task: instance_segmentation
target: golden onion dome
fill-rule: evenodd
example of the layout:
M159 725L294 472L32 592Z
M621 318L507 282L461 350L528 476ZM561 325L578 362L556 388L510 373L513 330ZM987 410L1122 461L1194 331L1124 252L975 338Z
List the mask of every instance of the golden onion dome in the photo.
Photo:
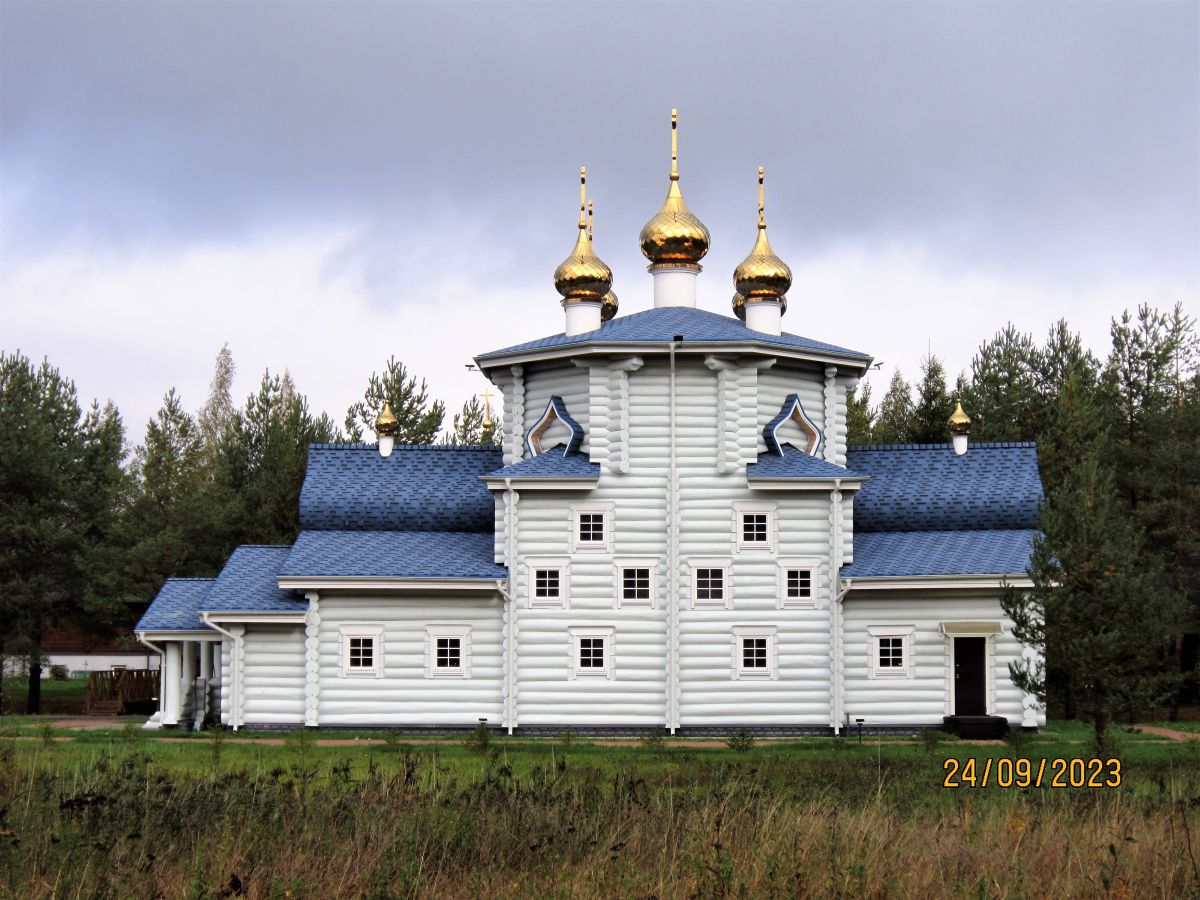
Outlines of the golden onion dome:
M764 197L764 168L759 166L759 209L758 236L750 254L736 267L733 278L736 290L745 298L745 302L781 301L791 285L792 275L790 268L774 252L770 246L766 231Z
M385 401L385 405L375 421L375 432L379 437L395 435L398 429L398 421L391 409L390 402Z
M601 321L605 322L609 321L615 317L618 311L619 305L619 301L617 295L611 290L602 298L601 317Z
M744 322L746 317L745 308L745 299L741 293L734 293L732 300L732 308L735 316L740 320Z
M667 196L661 208L642 228L639 238L640 248L651 264L649 268L682 266L699 268L699 262L708 252L711 241L708 229L688 208L680 192L677 159L677 110L672 109L672 152L670 182Z
M956 399L956 407L948 421L951 435L969 435L971 420L962 407L961 400Z
M611 288L612 271L593 251L586 220L586 167L581 167L580 174L581 182L579 232L575 246L571 253L556 269L554 275L554 285L566 303L590 301L599 302Z

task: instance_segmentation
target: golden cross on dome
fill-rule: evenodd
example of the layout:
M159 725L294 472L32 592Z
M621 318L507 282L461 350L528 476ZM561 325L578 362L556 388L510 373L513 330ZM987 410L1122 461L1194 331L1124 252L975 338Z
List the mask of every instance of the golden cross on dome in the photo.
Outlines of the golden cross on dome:
M588 226L588 235L589 241L593 241L594 221L594 215L593 202L590 198L587 202Z
M672 109L671 118L672 122L671 129L671 140L672 144L671 161L671 169L670 178L676 182L679 178L677 163L677 124L678 116L677 109Z
M758 170L758 227L762 229L766 227L765 222L764 181L764 167L759 165Z
M494 396L486 387L480 396L485 400L484 414L482 423L484 427L490 427L494 424L491 415L490 399Z

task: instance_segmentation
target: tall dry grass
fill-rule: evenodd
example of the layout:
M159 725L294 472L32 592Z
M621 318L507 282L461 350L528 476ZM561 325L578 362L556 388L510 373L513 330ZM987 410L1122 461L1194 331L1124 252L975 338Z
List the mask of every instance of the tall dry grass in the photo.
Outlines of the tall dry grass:
M806 897L1071 896L1182 897L1198 895L1200 796L1191 777L1159 780L1140 792L943 792L927 761L885 768L875 760L774 758L757 750L734 761L693 758L643 771L633 766L613 772L559 755L516 776L498 752L475 774L465 775L434 755L403 751L366 771L319 757L301 745L289 764L257 772L224 770L218 757L206 773L166 773L136 747L92 760L33 765L11 754L0 762L0 892L20 897L477 897Z

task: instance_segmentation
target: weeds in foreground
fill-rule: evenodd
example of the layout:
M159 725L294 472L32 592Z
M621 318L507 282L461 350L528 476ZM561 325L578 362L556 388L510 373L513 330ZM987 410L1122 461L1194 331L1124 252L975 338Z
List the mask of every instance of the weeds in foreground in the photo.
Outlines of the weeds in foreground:
M755 747L756 740L753 734L743 728L736 731L728 737L725 743L732 751L743 753L751 750Z

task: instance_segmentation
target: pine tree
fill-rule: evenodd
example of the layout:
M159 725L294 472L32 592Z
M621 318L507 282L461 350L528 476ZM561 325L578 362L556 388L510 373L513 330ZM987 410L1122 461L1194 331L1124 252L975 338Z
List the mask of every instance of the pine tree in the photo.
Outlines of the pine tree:
M1180 625L1182 605L1156 590L1158 574L1142 550L1140 537L1117 498L1111 471L1102 464L1100 448L1092 448L1069 470L1053 504L1043 506L1040 534L1035 538L1029 572L1032 590L1006 588L1000 603L1014 624L1013 637L1052 661L1066 676L1082 709L1093 720L1097 745L1104 750L1108 724L1119 714L1130 718L1161 700L1176 682L1164 664L1164 650ZM1048 697L1045 665L1024 660L1008 665L1015 686L1044 700Z
M1043 363L1031 335L1020 332L1010 323L989 341L982 343L971 363L971 380L963 398L972 418L972 433L980 440L1003 441L1035 440L1037 434L1038 416L1042 397L1038 389L1038 375Z
M869 382L862 381L847 392L847 443L852 447L871 443L878 413L871 406L871 387Z
M452 429L444 437L443 442L452 445L492 445L496 443L495 424L492 420L485 422L485 409L476 396L472 396L464 404L460 413L454 414Z
M910 440L917 443L946 443L949 439L947 422L954 409L954 403L947 390L944 365L936 356L929 354L923 358L921 365L922 377L917 390L917 398L912 411Z
M877 422L874 427L874 442L886 444L911 442L912 438L913 405L910 386L898 368L893 375L880 406Z
M393 357L388 360L383 374L372 373L362 400L351 405L346 413L345 428L349 441L360 442L366 433L373 433L375 421L385 402L389 402L398 422L397 443L426 444L433 443L445 417L445 407L441 401L428 401L426 382L410 375L404 365Z
M97 559L97 548L108 540L111 523L107 511L119 495L122 481L123 433L115 407L95 407L84 417L72 382L45 361L36 367L23 355L0 353L0 619L5 625L0 637L0 655L25 654L29 661L27 712L40 711L41 633L46 623L78 621L90 616L102 622L109 605L101 580L94 580L89 564Z

